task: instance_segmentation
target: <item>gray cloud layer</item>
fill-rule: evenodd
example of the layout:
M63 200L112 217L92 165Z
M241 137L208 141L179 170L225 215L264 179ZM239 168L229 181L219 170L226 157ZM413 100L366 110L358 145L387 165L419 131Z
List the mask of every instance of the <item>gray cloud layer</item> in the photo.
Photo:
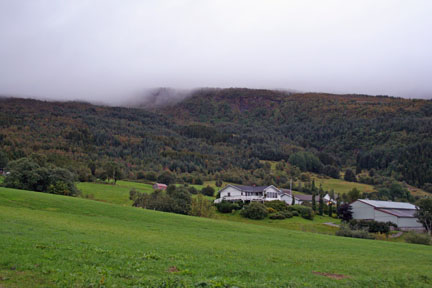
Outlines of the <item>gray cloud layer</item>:
M432 1L376 0L349 1L315 0L268 1L244 0L174 0L72 0L68 1L38 0L0 0L0 93L62 99L80 99L117 103L148 88L159 87L191 88L198 87L242 87L288 89L345 93L385 94L406 97L432 98L432 16Z

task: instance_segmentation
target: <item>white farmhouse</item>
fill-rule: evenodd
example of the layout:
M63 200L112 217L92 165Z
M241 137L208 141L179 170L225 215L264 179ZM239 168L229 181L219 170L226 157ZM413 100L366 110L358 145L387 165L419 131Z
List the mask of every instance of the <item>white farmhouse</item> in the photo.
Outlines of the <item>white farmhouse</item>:
M402 230L423 230L423 226L415 216L416 206L410 203L386 201L369 200L359 199L351 204L354 219L374 220L380 222L391 222L397 225Z
M290 205L292 202L292 195L281 190L277 188L272 185L268 186L252 186L232 185L228 185L219 191L220 198L217 199L213 202L218 203L222 201L227 201L236 202L240 201L245 202L257 201L261 202L278 200L283 201ZM301 202L295 197L295 204L299 204Z

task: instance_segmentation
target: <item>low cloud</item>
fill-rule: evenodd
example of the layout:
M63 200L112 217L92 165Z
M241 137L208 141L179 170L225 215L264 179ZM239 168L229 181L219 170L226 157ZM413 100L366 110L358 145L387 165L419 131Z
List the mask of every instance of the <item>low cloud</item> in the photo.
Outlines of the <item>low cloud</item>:
M417 0L349 1L335 0L313 1L304 0L284 1L241 0L237 1L184 0L144 1L85 0L57 1L35 0L5 0L0 2L0 94L63 100L82 100L108 103L114 105L128 103L138 97L154 97L154 92L147 93L156 87L174 87L172 91L165 90L163 97L181 99L187 91L199 87L242 87L342 93L355 93L389 95L413 98L432 98L432 37L430 33L432 2Z

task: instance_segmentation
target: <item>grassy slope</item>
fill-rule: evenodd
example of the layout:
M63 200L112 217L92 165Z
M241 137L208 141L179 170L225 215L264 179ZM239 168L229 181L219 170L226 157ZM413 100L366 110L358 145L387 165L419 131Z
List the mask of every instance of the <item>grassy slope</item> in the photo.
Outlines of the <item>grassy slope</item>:
M280 220L274 220L267 218L263 220L258 221L245 218L240 215L238 210L236 213L231 214L227 214L217 213L215 217L217 219L232 221L250 224L261 225L269 227L274 227L300 231L327 234L334 235L337 229L336 227L333 227L323 224L329 222L336 224L340 224L340 219L337 219L326 216L322 216L316 215L313 221L309 220L299 217L293 217L288 219Z
M319 187L320 184L322 184L323 189L327 191L334 190L336 194L342 194L347 193L354 188L356 188L361 192L365 192L369 193L374 191L374 187L371 185L354 182L349 182L342 179L325 178L319 177L314 176L315 182L315 184Z
M77 187L82 193L81 197L92 199L103 202L118 204L125 206L131 206L132 202L129 198L129 193L132 188L134 188L139 192L146 193L150 193L154 191L151 184L147 184L143 183L128 181L118 181L115 185L113 184L82 182L77 183ZM203 185L191 185L200 190L202 189ZM211 201L214 197L204 196ZM183 184L176 184L177 186L181 186Z
M153 191L152 185L148 184L134 182L122 181L117 181L117 184L91 183L87 182L83 182L77 183L77 188L82 191L82 197L86 198L90 198L95 200L128 206L132 206L132 202L129 198L129 191L133 188L140 192L149 193Z
M240 223L177 215L74 198L4 188L0 188L0 287L44 287L55 286L96 287L102 283L107 287L144 286L160 286L164 283L173 284L183 283L188 287L201 282L231 284L243 287L317 286L338 287L404 286L409 287L426 287L432 285L432 248L426 246L346 238ZM343 274L351 278L336 280L313 274L313 271ZM167 272L173 265L180 271L173 273Z

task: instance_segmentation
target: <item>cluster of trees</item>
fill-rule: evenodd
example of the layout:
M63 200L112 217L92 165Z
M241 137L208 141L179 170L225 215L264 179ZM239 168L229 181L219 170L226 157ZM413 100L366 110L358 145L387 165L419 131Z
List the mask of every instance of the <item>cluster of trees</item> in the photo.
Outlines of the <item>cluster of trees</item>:
M45 192L54 194L58 194L70 196L76 196L79 192L74 183L75 179L75 175L67 169L57 167L46 162L45 157L32 157L28 158L22 158L8 163L8 173L5 178L4 182L4 186L12 188L22 189L40 192Z
M188 187L177 187L174 185L169 185L165 191L160 190L156 190L150 194L137 192L134 188L130 192L129 197L133 202L133 206L148 209L166 212L188 215L203 217L212 217L215 210L211 202L201 194L199 194L193 198Z
M190 213L191 209L192 199L191 195L188 190L184 187L177 187L174 185L169 185L166 191L156 190L150 194L137 192L134 190L130 190L130 198L133 202L133 207L139 207L152 210L156 210L165 212L169 212L186 215Z
M311 207L300 205L288 205L283 201L274 200L276 201L268 201L264 203L256 202L247 203L239 202L234 203L227 201L223 201L215 205L216 209L221 213L232 213L233 211L240 210L240 215L246 218L257 220L265 219L267 216L271 219L283 219L290 218L294 216L300 216L304 218L309 220L313 220L315 214Z

